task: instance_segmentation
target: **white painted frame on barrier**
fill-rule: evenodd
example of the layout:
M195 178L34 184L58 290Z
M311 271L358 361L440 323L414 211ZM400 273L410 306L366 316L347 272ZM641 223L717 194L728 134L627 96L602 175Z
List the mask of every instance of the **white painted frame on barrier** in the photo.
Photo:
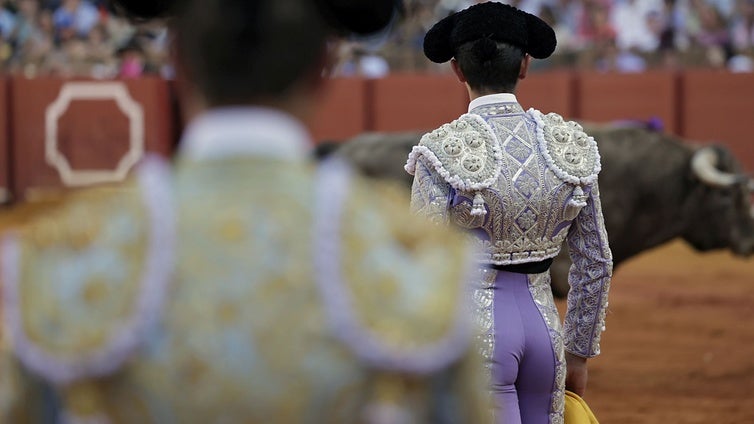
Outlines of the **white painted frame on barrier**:
M45 123L45 156L46 162L55 168L66 186L82 186L95 184L121 181L126 178L130 170L144 156L145 144L144 112L142 106L132 98L126 85L121 82L67 82L62 86L59 96L46 108ZM58 147L58 120L68 109L72 101L113 100L121 111L125 114L129 121L129 148L127 152L120 160L116 168L112 170L72 169L68 160Z

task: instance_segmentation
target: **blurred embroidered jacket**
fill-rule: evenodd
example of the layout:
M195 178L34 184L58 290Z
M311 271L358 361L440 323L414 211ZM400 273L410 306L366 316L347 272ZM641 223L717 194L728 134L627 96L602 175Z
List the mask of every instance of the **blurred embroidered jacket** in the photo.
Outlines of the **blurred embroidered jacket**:
M70 196L59 207L4 237L2 246L3 314L4 325L0 377L0 422L197 423L220 422L277 423L428 422L484 423L486 410L462 306L468 247L453 233L427 230L424 220L407 216L403 193L389 186L369 185L351 175L347 167L333 161L318 168L308 162L306 132L289 117L269 110L236 109L209 112L189 126L175 167L155 159L147 161L125 185L86 190Z

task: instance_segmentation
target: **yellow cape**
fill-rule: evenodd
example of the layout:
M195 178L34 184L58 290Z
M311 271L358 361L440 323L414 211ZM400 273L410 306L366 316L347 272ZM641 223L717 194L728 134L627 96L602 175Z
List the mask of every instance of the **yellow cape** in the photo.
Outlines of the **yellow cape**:
M576 394L570 391L565 391L565 399L564 422L566 424L599 424L598 421L584 400Z

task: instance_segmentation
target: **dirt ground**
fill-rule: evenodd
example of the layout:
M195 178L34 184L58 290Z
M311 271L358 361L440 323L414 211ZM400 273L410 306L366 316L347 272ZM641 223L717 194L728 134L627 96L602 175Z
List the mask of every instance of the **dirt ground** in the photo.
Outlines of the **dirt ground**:
M602 424L754 423L754 257L744 261L726 253L695 253L683 243L677 242L646 253L622 265L615 273L611 290L606 330L603 335L602 354L590 362L589 384L585 398Z

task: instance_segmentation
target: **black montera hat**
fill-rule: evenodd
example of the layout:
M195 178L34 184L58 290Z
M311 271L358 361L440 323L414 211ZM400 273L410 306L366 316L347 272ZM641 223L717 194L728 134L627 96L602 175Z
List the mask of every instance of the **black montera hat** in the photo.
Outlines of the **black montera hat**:
M556 47L556 39L554 31L546 22L535 16L509 5L496 2L488 2L475 5L453 14L437 22L427 33L424 39L424 54L432 61L436 63L442 63L446 62L454 57L458 47L466 43L484 38L517 46L534 58L542 59L551 55Z

